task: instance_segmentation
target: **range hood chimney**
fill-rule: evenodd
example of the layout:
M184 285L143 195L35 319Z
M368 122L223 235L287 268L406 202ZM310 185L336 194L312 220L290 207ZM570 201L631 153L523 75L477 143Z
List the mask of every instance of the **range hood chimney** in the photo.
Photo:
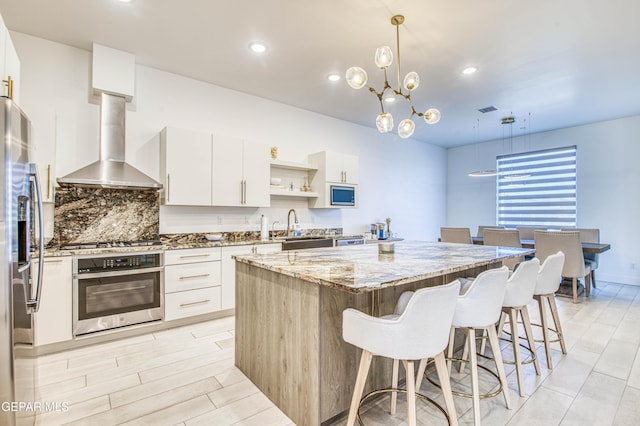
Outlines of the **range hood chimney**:
M135 59L134 55L106 47L94 44L93 61L93 85L94 93L99 93L101 97L100 112L100 139L99 160L56 180L61 186L75 186L128 189L150 189L159 190L163 185L125 162L125 131L126 101L131 100L134 89Z
M131 189L154 189L158 190L162 188L161 184L125 162L125 118L126 106L124 97L102 93L101 98L100 119L100 152L99 161L90 164L57 180L60 185L67 185L91 187Z

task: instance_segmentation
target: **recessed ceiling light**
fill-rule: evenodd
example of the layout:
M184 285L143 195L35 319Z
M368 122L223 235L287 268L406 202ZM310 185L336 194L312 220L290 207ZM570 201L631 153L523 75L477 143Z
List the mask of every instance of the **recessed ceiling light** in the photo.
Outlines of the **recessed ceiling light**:
M262 53L266 52L267 48L267 47L264 43L260 42L253 42L249 44L249 46L250 50L255 53Z
M332 82L336 82L340 80L341 78L342 77L338 74L334 73L327 75L327 79Z
M125 3L131 3L135 0L119 0L120 2Z
M470 66L465 68L460 72L465 75L470 75L476 73L478 70L478 68L474 66Z

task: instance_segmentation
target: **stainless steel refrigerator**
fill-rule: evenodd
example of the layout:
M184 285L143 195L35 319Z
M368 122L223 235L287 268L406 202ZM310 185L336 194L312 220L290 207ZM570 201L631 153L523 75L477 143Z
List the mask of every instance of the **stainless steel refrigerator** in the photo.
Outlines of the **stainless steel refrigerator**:
M38 310L42 285L42 272L31 280L31 267L34 254L31 249L33 240L39 239L37 254L42 262L43 248L42 227L40 187L35 164L30 163L30 139L31 125L29 119L11 99L0 96L0 138L2 145L0 152L0 201L1 205L0 224L0 323L0 409L0 425L32 425L38 412L34 394L35 384L35 372L33 355L33 314ZM38 235L34 231L34 222L38 222Z

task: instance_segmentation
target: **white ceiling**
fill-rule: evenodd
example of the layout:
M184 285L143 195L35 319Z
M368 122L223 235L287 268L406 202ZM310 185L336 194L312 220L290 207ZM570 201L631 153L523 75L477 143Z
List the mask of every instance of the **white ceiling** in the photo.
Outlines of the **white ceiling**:
M499 124L502 117L513 114L517 120L511 129L514 136L640 114L640 0L540 0L536 1L406 0L136 0L128 5L115 0L0 0L0 11L9 29L89 50L93 42L134 53L138 63L374 128L379 108L376 97L365 89L354 91L343 80L331 84L325 77L333 71L343 75L348 66L359 66L368 71L370 83L380 91L383 73L375 68L372 57L377 46L388 45L395 51L395 29L390 23L391 15L404 14L406 19L400 31L403 74L413 69L421 75L422 83L412 96L415 108L423 112L432 106L441 110L443 119L436 126L417 121L414 139L446 147L503 137L506 126ZM252 40L264 40L269 46L268 53L258 57L246 47ZM397 123L409 113L404 101L390 109ZM461 76L461 69L469 65L479 66L479 72L471 76ZM493 105L500 110L482 115L476 109ZM395 87L396 73L393 67L389 80ZM252 110L245 110L249 120ZM474 130L479 118L479 131Z

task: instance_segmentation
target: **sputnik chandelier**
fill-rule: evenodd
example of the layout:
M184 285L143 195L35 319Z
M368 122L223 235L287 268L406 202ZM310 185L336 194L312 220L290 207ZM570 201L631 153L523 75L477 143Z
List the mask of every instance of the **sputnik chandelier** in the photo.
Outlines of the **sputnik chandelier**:
M381 112L376 119L376 125L380 133L386 133L392 130L394 126L393 116L384 110L383 104L385 92L389 90L398 96L402 97L408 102L410 109L410 117L401 121L398 126L398 134L402 139L411 137L415 129L415 124L412 119L414 115L421 117L429 124L435 124L442 118L439 110L431 108L422 113L415 110L411 100L411 92L419 87L420 76L415 72L409 72L404 78L402 87L400 83L400 58L399 27L404 23L404 16L396 15L391 18L391 22L396 28L397 72L397 90L390 86L387 77L387 68L393 63L393 55L390 47L386 46L379 47L376 51L374 60L377 67L384 71L384 86L380 92L376 91L373 87L367 86L369 90L377 96L380 102ZM365 70L359 67L351 67L346 72L347 83L354 89L359 89L365 86L367 82L367 74ZM403 87L407 91L403 93Z

